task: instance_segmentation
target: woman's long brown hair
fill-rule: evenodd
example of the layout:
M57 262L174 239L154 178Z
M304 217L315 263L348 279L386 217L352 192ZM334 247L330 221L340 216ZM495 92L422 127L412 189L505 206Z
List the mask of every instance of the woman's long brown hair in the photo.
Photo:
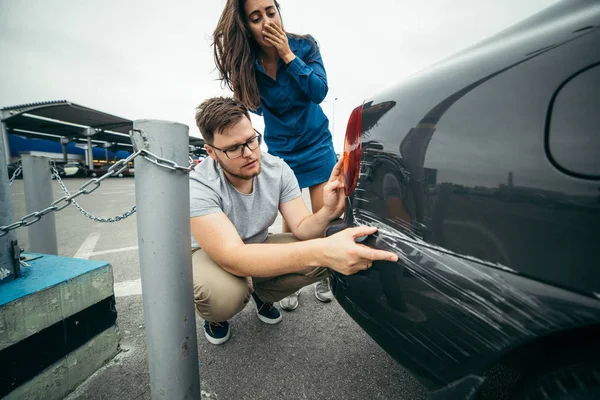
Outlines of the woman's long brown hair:
M234 97L242 102L249 108L253 110L258 109L260 102L260 95L256 79L254 63L259 49L245 23L244 0L228 0L213 34L213 43L215 64L219 72L219 78L223 84L233 91ZM292 34L288 33L290 36L309 39L313 45L314 52L316 55L316 44L309 36ZM273 0L278 12L280 13L280 7L278 2Z

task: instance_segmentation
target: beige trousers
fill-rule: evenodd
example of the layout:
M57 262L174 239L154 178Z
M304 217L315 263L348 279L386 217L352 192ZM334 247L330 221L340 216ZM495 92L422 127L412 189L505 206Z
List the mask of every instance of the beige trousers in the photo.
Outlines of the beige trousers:
M320 267L316 268L308 268L299 272L272 277L262 278L239 277L229 273L218 265L201 249L194 249L192 256L195 304L198 314L205 320L216 322L228 320L242 310L248 302L254 290L260 299L266 302L276 302L286 297L299 289L312 283L317 282L327 277L329 273L327 268ZM288 243L298 241L296 237L290 233L269 234L265 243Z

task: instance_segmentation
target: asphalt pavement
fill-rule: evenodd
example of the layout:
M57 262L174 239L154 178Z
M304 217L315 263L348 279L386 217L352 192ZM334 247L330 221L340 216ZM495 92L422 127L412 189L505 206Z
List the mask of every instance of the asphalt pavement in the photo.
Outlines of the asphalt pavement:
M231 320L231 339L222 346L211 345L204 339L202 320L196 319L202 399L404 399L417 400L427 398L420 385L409 375L356 324L335 301L324 305L315 299L313 287L305 287L300 294L300 306L293 312L283 312L283 322L272 327L257 319L253 302ZM146 348L137 243L136 214L118 223L98 223L87 218L74 207L70 206L55 214L59 255L108 261L113 265L118 317L117 323L122 337L120 354L68 396L68 400L151 399ZM89 195L77 198L82 208L99 217L112 217L123 214L135 204L134 178L110 178L103 182L100 188ZM10 189L16 219L26 215L22 180L17 180ZM28 242L26 227L17 230L18 243L27 250ZM86 179L65 179L67 189L76 191ZM58 183L53 182L55 200L63 195ZM281 222L279 218L271 228L271 232L280 232ZM308 203L308 195L306 191L303 196Z

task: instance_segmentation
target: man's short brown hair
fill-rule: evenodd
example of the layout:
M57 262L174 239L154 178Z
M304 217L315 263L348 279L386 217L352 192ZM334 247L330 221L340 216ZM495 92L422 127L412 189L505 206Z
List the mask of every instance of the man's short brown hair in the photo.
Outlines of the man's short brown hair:
M214 142L214 137L215 133L221 133L228 127L237 124L244 116L250 120L249 112L247 108L244 104L232 97L213 97L202 102L196 109L195 120L200 132L206 143L211 144Z

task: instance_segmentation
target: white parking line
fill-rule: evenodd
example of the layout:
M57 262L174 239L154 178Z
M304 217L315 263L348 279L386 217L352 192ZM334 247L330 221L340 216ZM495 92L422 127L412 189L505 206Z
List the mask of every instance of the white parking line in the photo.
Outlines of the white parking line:
M73 257L73 258L88 259L92 253L98 241L100 234L95 232L88 235L88 236Z
M136 250L138 249L138 246L130 246L132 247L127 247L114 249L104 250L90 253L90 257L107 254L122 252Z
M139 279L120 282L114 284L114 291L115 297L123 297L135 295L141 295L142 293L141 278Z
M123 195L135 195L135 193L130 190L128 191L116 191L100 192L102 191L97 192L98 194L107 195L116 195L114 194Z

